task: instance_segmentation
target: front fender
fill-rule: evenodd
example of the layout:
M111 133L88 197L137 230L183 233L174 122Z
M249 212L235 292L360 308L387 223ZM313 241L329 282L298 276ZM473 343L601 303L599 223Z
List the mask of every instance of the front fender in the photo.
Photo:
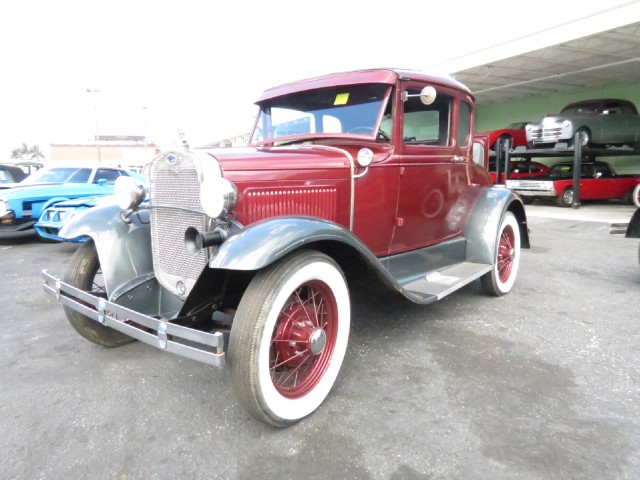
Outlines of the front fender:
M523 203L519 197L510 190L504 187L495 186L491 188L483 190L476 201L464 227L464 235L467 240L467 250L466 255L467 261L489 264L494 264L498 231L502 217L506 211L511 211L515 216L520 228L521 246L528 249L530 245L526 216Z
M297 249L309 244L325 241L338 241L354 248L372 261L376 258L362 242L347 229L335 223L313 217L280 217L261 221L251 225L229 239L221 245L209 261L209 267L219 269L242 270L247 271L260 269L267 266Z
M125 223L120 216L122 209L116 205L105 205L91 208L84 211L71 218L60 230L59 234L61 238L72 239L85 236L92 238L95 243L99 258L106 289L110 300L114 301L136 283L141 283L153 278L153 266L149 222L149 214L148 210L142 210L132 215L130 223Z

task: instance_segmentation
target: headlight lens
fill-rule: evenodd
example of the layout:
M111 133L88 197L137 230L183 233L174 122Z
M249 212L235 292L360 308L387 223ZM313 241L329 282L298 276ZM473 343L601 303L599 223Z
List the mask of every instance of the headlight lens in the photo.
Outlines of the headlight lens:
M568 128L571 127L571 121L567 120L564 120L562 124L562 125L564 128Z
M217 218L223 214L229 212L235 205L237 201L237 190L234 184L224 178L216 178L214 179L204 179L200 186L200 192L202 208L207 215L212 218Z
M4 216L8 211L8 207L7 203L3 200L0 200L0 217Z
M145 188L134 179L127 176L120 176L115 182L114 187L117 203L123 210L128 210L133 209L140 205L145 198L146 194Z
M358 164L362 167L368 167L372 163L374 156L373 152L367 148L363 148L359 150L356 160Z

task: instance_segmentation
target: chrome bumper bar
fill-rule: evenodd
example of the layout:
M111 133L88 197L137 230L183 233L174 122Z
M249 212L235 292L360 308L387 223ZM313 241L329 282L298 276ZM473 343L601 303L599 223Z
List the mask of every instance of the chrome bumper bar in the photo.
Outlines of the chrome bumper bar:
M209 333L174 324L145 315L73 287L43 270L42 275L44 279L43 289L48 294L54 297L64 305L103 325L111 328L147 344L168 352L213 366L221 366L225 365L224 337L221 332ZM174 337L202 345L202 347L196 347L175 341Z

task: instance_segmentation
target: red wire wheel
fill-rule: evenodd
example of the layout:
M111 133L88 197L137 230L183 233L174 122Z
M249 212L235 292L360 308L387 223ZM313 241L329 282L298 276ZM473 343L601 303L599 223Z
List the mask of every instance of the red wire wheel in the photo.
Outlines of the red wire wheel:
M290 302L280 313L271 343L270 365L271 377L276 390L288 398L298 398L306 394L317 385L327 368L336 343L338 315L335 297L326 284L317 281L304 284L296 290L290 298Z

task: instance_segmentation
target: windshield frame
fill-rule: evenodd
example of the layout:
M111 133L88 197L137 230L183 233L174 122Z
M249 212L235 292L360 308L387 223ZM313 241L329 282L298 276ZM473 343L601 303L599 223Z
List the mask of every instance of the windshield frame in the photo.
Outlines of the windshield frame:
M382 83L365 83L361 84L340 85L308 90L269 99L258 103L259 109L248 144L256 146L273 145L323 138L363 138L390 142L392 127L388 133L389 138L380 136L379 131L383 118L391 113L394 89L393 85ZM361 96L369 92L371 101L362 101ZM301 108L304 103L313 104L315 99L315 108ZM277 128L291 128L283 134L278 134ZM278 120L288 115L293 119L287 122ZM319 100L324 101L323 108L318 107ZM274 123L273 118L276 111L278 116ZM352 98L357 98L354 102L350 103Z

